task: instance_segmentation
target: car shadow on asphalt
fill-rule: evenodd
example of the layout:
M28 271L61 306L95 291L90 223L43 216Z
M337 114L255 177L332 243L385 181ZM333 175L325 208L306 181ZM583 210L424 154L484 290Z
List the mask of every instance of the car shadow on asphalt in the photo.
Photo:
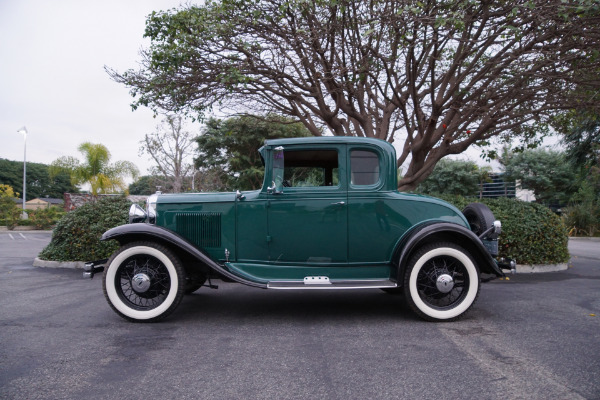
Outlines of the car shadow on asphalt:
M258 318L264 321L296 320L301 321L309 319L342 319L350 321L355 319L366 320L387 319L391 318L414 321L421 321L410 310L403 300L402 296L388 294L376 289L364 290L343 290L279 291L248 288L238 284L219 282L220 289L214 290L204 287L190 295L186 295L173 315L169 319L192 321L208 318L212 320Z

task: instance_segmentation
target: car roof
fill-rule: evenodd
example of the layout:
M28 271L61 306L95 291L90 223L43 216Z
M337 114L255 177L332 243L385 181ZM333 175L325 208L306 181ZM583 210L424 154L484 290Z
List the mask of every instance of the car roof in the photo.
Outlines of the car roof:
M396 152L391 143L380 139L359 137L341 136L323 136L319 137L310 137L290 138L265 140L264 146L259 149L263 164L265 164L266 151L278 146L299 145L309 145L313 144L318 145L328 144L333 145L344 145L369 146L379 148L382 154L386 168L385 175L388 189L397 189L397 179Z
M279 139L271 139L265 140L265 146L273 146L290 144L323 143L348 144L366 144L368 143L383 147L393 146L389 143L381 139L349 136L316 136L312 137L285 138Z

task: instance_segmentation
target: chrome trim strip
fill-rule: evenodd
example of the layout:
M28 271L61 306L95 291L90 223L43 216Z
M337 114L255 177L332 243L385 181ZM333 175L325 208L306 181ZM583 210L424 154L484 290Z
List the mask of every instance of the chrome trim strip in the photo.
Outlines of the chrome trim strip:
M291 281L270 281L266 284L268 289L288 290L300 290L323 289L365 289L388 288L394 288L398 287L397 283L389 280L329 280L330 284L305 284L303 279L302 281L297 280Z

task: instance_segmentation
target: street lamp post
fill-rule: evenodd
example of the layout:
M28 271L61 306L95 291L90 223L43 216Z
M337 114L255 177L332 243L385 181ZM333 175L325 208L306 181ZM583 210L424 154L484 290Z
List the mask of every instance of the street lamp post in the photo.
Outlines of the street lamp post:
M191 187L193 193L195 190L195 176L197 172L198 171L194 169L192 174L192 178Z
M23 208L22 219L26 219L27 218L26 207L26 145L27 133L28 133L26 128L25 126L23 127L17 131L18 133L23 134L24 138L24 154L23 177L23 199L22 206Z

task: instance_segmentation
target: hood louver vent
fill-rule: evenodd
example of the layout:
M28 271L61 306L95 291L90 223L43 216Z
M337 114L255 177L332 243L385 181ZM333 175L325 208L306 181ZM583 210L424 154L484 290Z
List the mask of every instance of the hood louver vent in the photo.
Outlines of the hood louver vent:
M211 212L181 212L176 214L176 224L178 233L196 245L202 248L216 248L221 247L221 213Z

